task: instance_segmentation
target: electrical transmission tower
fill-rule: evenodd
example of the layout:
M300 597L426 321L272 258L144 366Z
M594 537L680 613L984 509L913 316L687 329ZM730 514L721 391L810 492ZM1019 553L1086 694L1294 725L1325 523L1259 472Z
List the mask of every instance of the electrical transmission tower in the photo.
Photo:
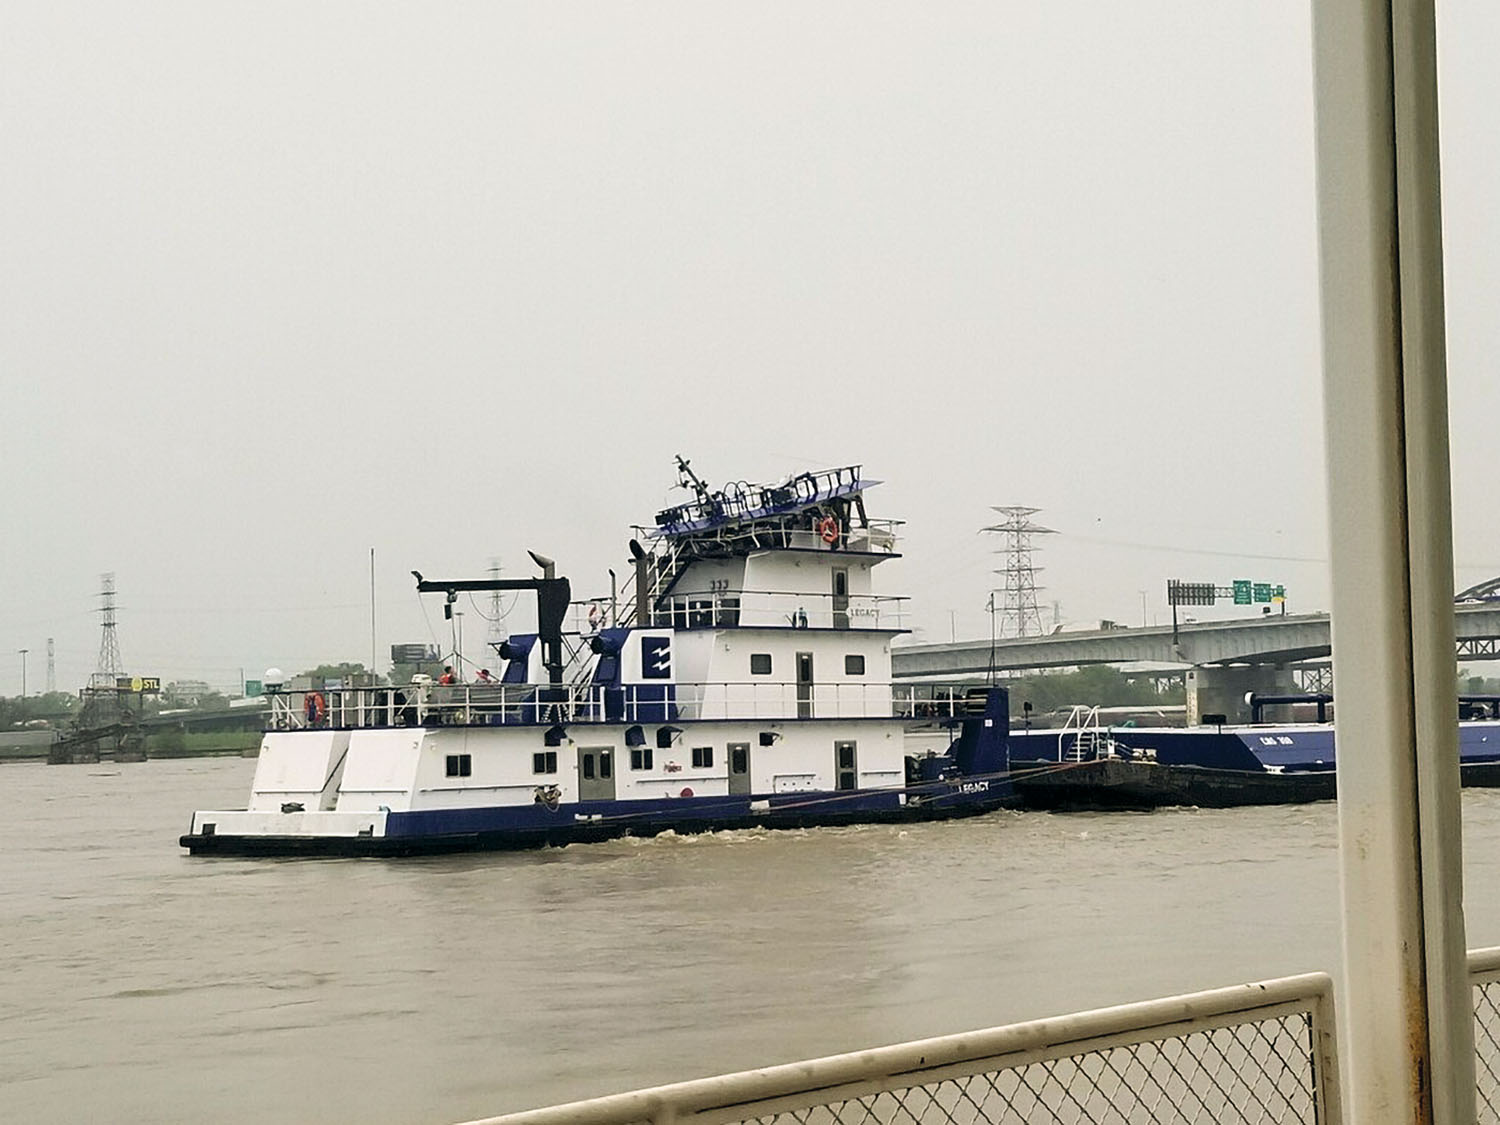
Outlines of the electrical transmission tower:
M1041 568L1034 566L1032 536L1042 534L1054 534L1055 530L1034 524L1030 517L1039 512L1038 508L1019 506L994 506L993 510L1005 517L1002 523L983 528L982 532L998 534L1004 537L1005 545L999 552L1006 556L1006 565L994 572L1004 577L1002 614L998 637L1040 636L1043 631L1037 599L1036 575Z
M113 687L117 676L121 673L123 666L116 629L115 576L112 572L101 575L101 607L102 629L98 665L94 678L96 685Z
M501 600L501 590L492 590L488 618L487 643L489 647L497 652L499 644L507 640L509 636L508 626L505 619L506 613ZM490 559L489 575L493 579L498 579L501 572L501 560L498 556Z

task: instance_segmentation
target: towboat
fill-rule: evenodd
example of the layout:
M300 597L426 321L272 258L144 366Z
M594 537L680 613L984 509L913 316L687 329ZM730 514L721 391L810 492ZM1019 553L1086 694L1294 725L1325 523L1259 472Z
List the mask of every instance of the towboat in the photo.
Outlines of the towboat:
M679 482L692 497L659 513L630 540L634 592L578 601L551 561L532 554L542 573L532 578L428 579L415 572L418 593L439 595L449 613L460 594L508 589L535 595L537 630L496 645L504 669L497 682L444 684L427 682L321 691L271 690L272 707L246 809L197 811L179 843L193 854L405 854L562 845L621 836L755 827L787 828L973 815L1019 802L1007 774L1008 697L999 687L950 722L946 748L908 747L906 729L922 705L915 690L891 683L891 642L904 633L904 599L876 593L875 568L897 556L900 522L868 517L861 466L799 474L768 486L738 482L712 490L678 457Z

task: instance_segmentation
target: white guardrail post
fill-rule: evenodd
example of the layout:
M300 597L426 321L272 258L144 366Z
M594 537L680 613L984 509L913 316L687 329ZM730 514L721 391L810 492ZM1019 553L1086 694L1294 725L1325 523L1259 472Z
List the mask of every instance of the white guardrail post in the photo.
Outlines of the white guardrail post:
M1454 612L1438 162L1434 0L1313 0L1324 383L1333 575L1333 654L1337 693L1338 783L1345 983L1340 1003L1345 1105L1357 1125L1454 1124L1475 1121L1473 1016L1465 962L1457 734L1454 704Z

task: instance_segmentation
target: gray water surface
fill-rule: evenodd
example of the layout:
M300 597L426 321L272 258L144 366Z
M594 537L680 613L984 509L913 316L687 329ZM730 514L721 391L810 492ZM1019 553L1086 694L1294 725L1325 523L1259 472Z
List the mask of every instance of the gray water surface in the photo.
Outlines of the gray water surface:
M0 768L7 813L0 822L0 926L7 961L0 996L0 1117L14 1121L445 1122L719 1072L1338 965L1336 810L1332 803L1285 808L1078 815L1002 813L955 823L627 840L536 852L396 860L191 859L175 845L194 808L242 807L255 763L238 759ZM1500 791L1465 794L1468 945L1500 944L1500 909L1490 891L1500 873Z

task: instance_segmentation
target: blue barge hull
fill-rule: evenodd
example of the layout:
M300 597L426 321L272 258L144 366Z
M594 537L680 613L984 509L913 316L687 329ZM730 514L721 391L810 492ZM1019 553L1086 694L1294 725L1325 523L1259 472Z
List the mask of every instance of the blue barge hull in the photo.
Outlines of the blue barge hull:
M1043 731L1011 732L1010 757L1014 785L1025 807L1051 810L1146 809L1172 806L1225 807L1301 803L1336 798L1335 732L1327 725L1170 729L1124 728L1107 732L1114 745L1113 755L1073 761L1073 732ZM1460 774L1464 787L1500 788L1500 721L1460 723Z

